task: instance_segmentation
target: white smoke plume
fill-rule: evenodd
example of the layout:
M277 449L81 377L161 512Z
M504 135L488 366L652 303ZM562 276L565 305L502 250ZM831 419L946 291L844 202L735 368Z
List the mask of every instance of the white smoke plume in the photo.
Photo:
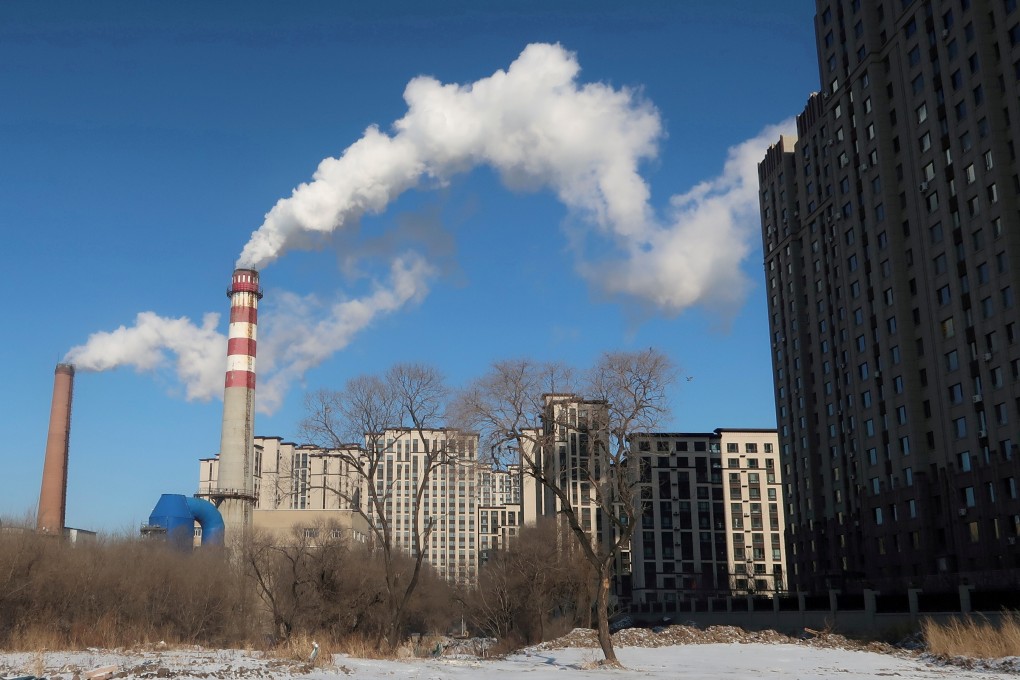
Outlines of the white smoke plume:
M362 298L339 301L327 307L310 297L302 299L287 293L277 294L269 309L273 312L260 318L257 354L257 409L263 413L272 413L279 407L289 386L304 376L305 372L347 345L354 336L378 318L419 300L427 294L427 282L433 271L420 256L409 254L396 258L390 267L390 280L385 284L377 284L372 292ZM63 360L84 371L104 371L126 366L141 372L152 372L172 364L178 378L184 384L188 400L206 400L223 395L227 338L217 330L219 314L206 314L199 326L186 317L164 318L152 312L139 313L133 326L91 334L86 343L71 349Z
M123 366L133 367L140 372L151 372L168 364L168 353L177 356L174 364L177 375L186 388L187 399L206 400L217 394L222 394L224 381L224 362L227 347L226 336L218 332L219 314L211 313L204 315L201 325L197 325L188 318L164 318L150 311L138 313L133 327L122 326L113 331L92 333L85 344L72 348L64 358L65 362L75 364L78 369L88 371L104 371Z
M758 239L757 166L769 144L792 128L792 120L765 129L756 137L731 148L722 174L672 198L667 216L659 218L649 204L650 190L638 171L640 163L655 157L663 130L658 111L635 92L598 83L578 84L580 68L575 56L558 45L532 44L505 70L467 85L443 84L430 77L416 77L405 87L406 115L394 123L392 135L371 127L338 158L323 159L310 182L296 187L291 196L277 202L241 253L237 266L260 268L292 248L301 248L315 235L323 235L353 224L366 214L382 212L398 195L426 180L442 184L455 174L485 164L497 170L508 187L519 190L550 188L570 210L580 215L594 238L608 243L612 254L590 262L579 246L577 268L593 287L614 296L624 296L653 311L673 316L698 303L725 318L738 311L751 284L740 267Z
M442 184L454 175L486 163L499 172L505 184L514 189L551 188L566 206L583 214L597 227L623 237L644 230L650 217L647 186L637 171L641 161L655 156L662 128L658 112L633 92L598 83L579 85L576 81L580 68L575 56L558 45L536 44L528 45L509 68L467 85L443 84L430 77L416 77L405 87L406 115L394 123L392 136L372 126L339 157L321 161L311 181L296 188L290 197L277 202L243 250L237 266L261 268L287 251L307 241L308 234L325 234L356 222L364 214L381 212L393 199L425 179Z
M341 300L326 306L312 297L301 297L291 294L277 294L273 314L263 316L258 331L266 338L258 343L258 371L257 402L259 410L273 412L280 406L290 385L303 377L305 373L348 345L357 333L371 324L377 317L397 311L409 304L421 301L427 293L427 280L435 273L425 260L413 253L407 253L396 258L390 265L390 281L387 286L377 285L374 291L359 299Z
M237 266L261 269L289 250L303 247L337 230L356 225L363 215L381 212L402 193L421 184L442 185L457 174L485 164L497 171L508 188L518 190L550 189L581 223L583 237L574 240L577 271L598 291L624 297L653 312L674 315L698 304L726 319L739 309L751 284L741 267L758 240L757 164L780 134L792 132L792 120L765 128L760 134L731 148L721 173L672 198L663 217L650 207L650 191L638 167L656 156L663 131L658 111L637 92L600 83L578 84L580 68L575 56L558 45L532 44L505 70L466 85L444 84L425 76L412 79L403 93L409 109L388 134L373 125L338 157L323 160L310 180L276 203L242 250ZM349 343L354 335L380 317L423 299L434 271L418 254L406 253L391 258L390 279L362 298L327 304L313 298L275 292L270 314L261 315L258 348L258 408L266 413L277 409L291 383ZM169 319L147 312L139 314L133 327L93 334L84 345L71 349L66 360L85 370L102 370L127 365L146 372L167 365L169 353L190 400L222 395L226 337L215 330L220 315L207 314L198 326L186 318ZM597 257L586 256L587 237L602 246Z
M588 280L610 294L623 294L655 310L676 313L695 304L702 305L724 320L732 318L743 304L751 284L741 266L760 239L757 166L770 144L774 144L782 134L795 134L795 120L791 118L776 125L770 125L754 137L730 148L721 174L699 184L687 192L671 197L669 216L660 224L647 223L620 244L621 255L595 263L581 263L578 268Z

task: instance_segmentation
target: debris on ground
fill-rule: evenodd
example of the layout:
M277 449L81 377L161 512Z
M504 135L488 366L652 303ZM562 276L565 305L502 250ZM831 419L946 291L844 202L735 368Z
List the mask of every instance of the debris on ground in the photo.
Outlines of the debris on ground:
M798 644L816 647L894 654L908 653L907 651L886 643L857 641L838 634L826 631L814 631L813 635L802 638L795 638L773 630L749 631L733 626L713 626L702 628L691 625L671 625L652 628L626 628L611 635L614 645L625 647L657 647L694 644L733 643ZM575 647L599 647L597 631L589 629L577 628L561 638L540 644L528 649L541 650Z

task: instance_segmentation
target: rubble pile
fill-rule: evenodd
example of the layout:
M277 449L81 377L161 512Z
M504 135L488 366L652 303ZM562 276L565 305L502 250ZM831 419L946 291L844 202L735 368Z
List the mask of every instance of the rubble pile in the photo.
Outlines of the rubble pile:
M658 647L678 645L723 643L796 644L809 645L814 647L876 652L888 654L902 654L904 650L885 643L856 641L839 634L823 631L813 631L802 638L795 638L772 630L749 631L733 626L711 626L704 629L689 625L672 625L652 628L627 628L612 634L613 645L623 647ZM545 642L529 649L544 650L575 647L582 648L599 647L596 630L577 628L561 638Z

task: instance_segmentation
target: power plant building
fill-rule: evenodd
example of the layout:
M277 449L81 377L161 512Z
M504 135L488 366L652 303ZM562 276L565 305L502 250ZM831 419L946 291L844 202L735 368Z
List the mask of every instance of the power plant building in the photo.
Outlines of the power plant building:
M797 136L778 139L759 166L760 202L781 464L785 487L790 587L801 590L978 586L1015 586L1020 562L1020 465L1015 444L1020 438L1020 350L1016 296L1020 289L1020 171L1016 148L1020 117L1020 16L1016 3L990 0L867 2L856 0L817 0L815 25L821 87L797 118Z

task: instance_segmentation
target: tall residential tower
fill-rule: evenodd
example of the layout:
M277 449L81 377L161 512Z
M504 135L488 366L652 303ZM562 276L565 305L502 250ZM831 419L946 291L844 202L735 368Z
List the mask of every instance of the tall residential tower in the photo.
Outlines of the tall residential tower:
M1020 350L1016 296L1020 289L1020 184L1015 145L1020 123L1020 15L1016 0L817 0L815 26L821 85L797 120L797 138L780 138L759 166L761 215L781 457L785 490L790 586L797 589L1007 584L1020 564L1020 504L1017 487L1020 469L1014 444L1020 437Z

